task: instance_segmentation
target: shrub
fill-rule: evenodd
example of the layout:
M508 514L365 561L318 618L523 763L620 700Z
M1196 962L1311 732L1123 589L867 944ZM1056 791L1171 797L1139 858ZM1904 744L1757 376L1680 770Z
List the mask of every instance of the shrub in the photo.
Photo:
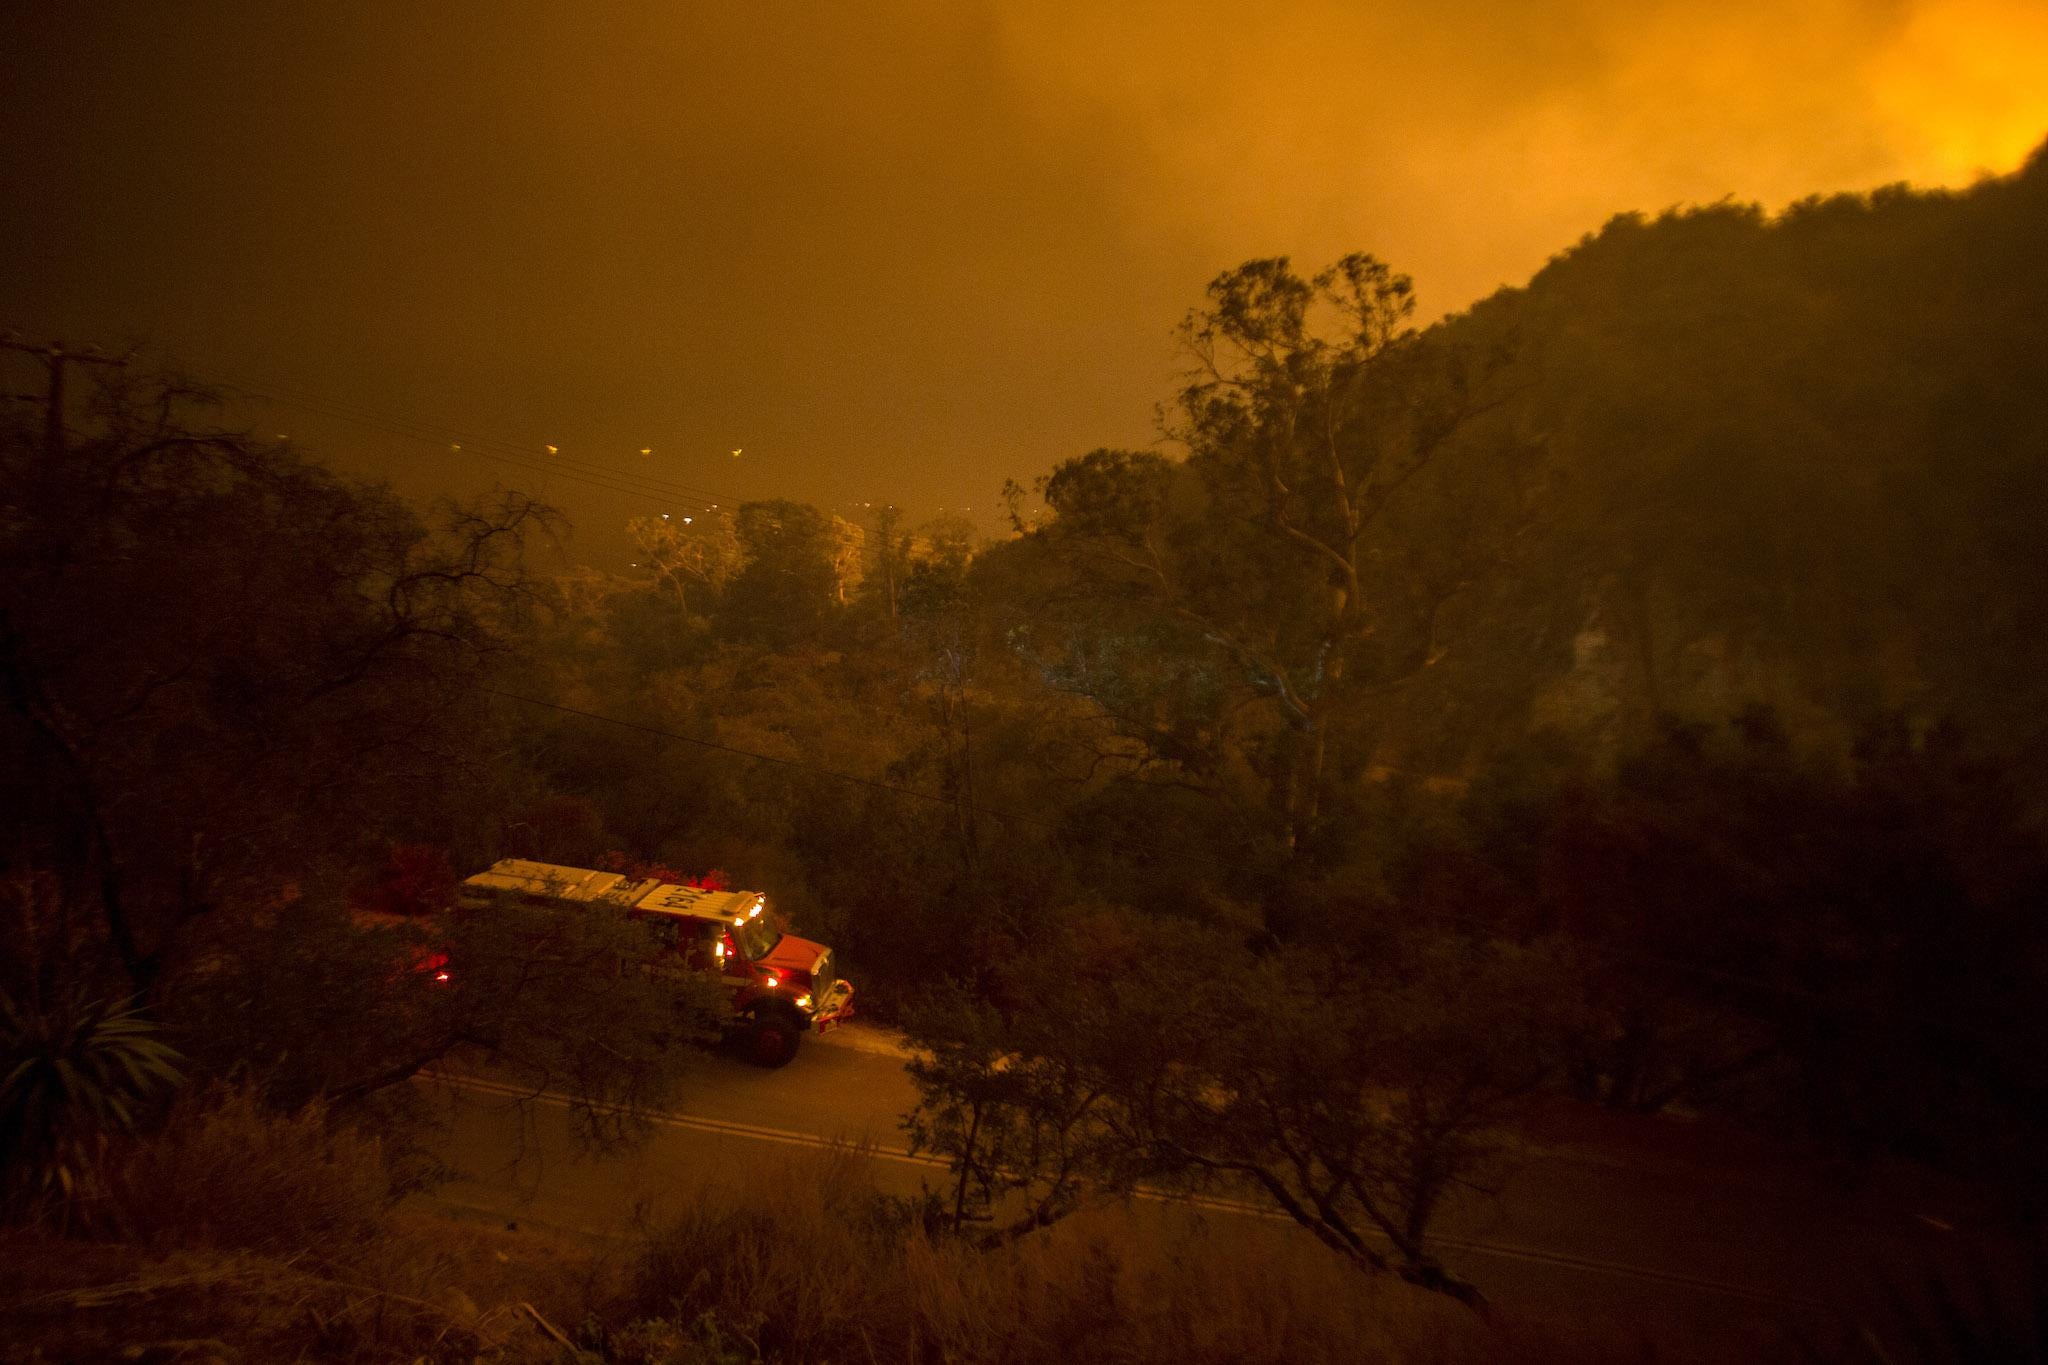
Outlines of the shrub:
M325 1262L349 1259L384 1233L392 1196L381 1142L353 1127L332 1122L324 1106L315 1103L289 1115L266 1110L253 1089L218 1087L178 1103L160 1130L111 1151L105 1167L98 1220L130 1239L158 1249L238 1249L276 1255L310 1252Z
M109 1138L134 1131L147 1106L180 1082L179 1055L158 1037L155 1024L130 1005L90 1000L74 992L39 1010L0 993L0 1203L14 1209L82 1193L90 1180L97 1155Z
M451 1293L438 1303L346 1276L325 1275L307 1265L238 1251L182 1251L160 1256L120 1244L86 1243L15 1233L0 1235L0 1301L8 1305L0 1325L0 1359L15 1362L190 1361L233 1363L321 1361L339 1365L389 1365L419 1361L536 1365L563 1360L563 1353L516 1307L480 1312Z
M877 1193L870 1159L855 1149L734 1169L709 1182L683 1213L646 1237L623 1292L595 1312L589 1336L608 1358L637 1365L702 1365L709 1362L901 1362L1170 1361L1177 1365L1236 1362L1598 1362L1617 1353L1581 1342L1562 1345L1399 1284L1365 1278L1291 1229L1257 1224L1213 1224L1185 1209L1140 1205L1083 1212L1042 1236L985 1253L909 1214L918 1207Z
M899 1315L889 1274L895 1243L885 1204L873 1190L866 1156L853 1149L837 1149L809 1161L763 1163L767 1170L735 1170L731 1183L710 1183L686 1211L650 1236L640 1254L625 1296L606 1315L622 1324L639 1324L629 1336L648 1365L695 1357L676 1354L688 1342L703 1356L705 1343L743 1339L770 1358L813 1359L845 1354L844 1338ZM776 1191L771 1201L748 1193L763 1189Z

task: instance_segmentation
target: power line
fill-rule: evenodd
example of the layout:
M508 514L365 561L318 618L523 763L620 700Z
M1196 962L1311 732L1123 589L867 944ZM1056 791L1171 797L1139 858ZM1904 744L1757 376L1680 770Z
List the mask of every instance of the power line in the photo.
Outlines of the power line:
M609 492L657 501L693 512L710 512L743 505L748 499L656 475L644 474L567 456L548 443L523 443L446 424L394 415L360 403L221 376L219 386L237 397L294 408L443 449L444 453L468 453L534 474L564 479ZM75 349L27 344L11 331L0 338L0 346L42 358L54 368L54 382L61 392L62 365L65 361L114 366L124 365L130 357L108 358L94 346ZM937 546L931 536L908 531L894 545L886 538L876 546L877 530L826 508L837 526L851 532L866 554L878 550L882 558L899 549L907 553L931 553ZM48 403L51 412L61 411L61 403Z
M565 455L543 443L536 446L443 423L395 416L358 403L228 379L225 384L240 397L289 406L447 450L474 455L536 474L559 477L603 490L663 502L693 511L710 511L739 506L750 499L657 475L644 474ZM853 519L835 517L866 546L876 536L875 530ZM931 539L913 532L906 535L912 549L931 549Z
M116 369L125 368L129 356L109 357L93 346L73 350L58 342L43 344L30 343L11 331L0 337L0 349L28 355L42 363L47 377L46 392L42 400L45 408L44 441L46 457L61 459L66 451L66 368L74 364Z
M564 478L607 490L662 501L669 505L706 513L739 506L748 500L732 495L620 470L556 454L543 457L503 439L477 436L459 429L351 410L337 401L285 394L281 391L261 392L236 386L244 396L284 404L439 447L475 454L537 474ZM897 537L897 547L910 553L931 552L936 546L931 536L912 531ZM851 530L865 550L875 548L872 542L878 532L852 519L835 517L837 524ZM721 498L723 502L704 502L704 498Z
M241 396L295 407L432 446L473 454L525 471L657 501L699 512L714 512L746 503L745 497L597 463L559 452L550 446L532 446L451 426L410 420L339 400L235 384ZM864 541L869 529L845 518L839 520Z
M564 455L553 445L532 446L446 424L397 416L363 404L225 377L220 381L227 391L243 399L290 407L414 441L449 454L465 452L546 478L562 478L601 490L662 503L686 512L711 513L743 505L746 499L662 477L623 470ZM119 367L127 358L109 359L94 348L70 351L60 346L34 346L9 333L0 338L0 346L32 355L51 367L53 396L45 403L54 423L61 410L62 368L66 360ZM937 548L931 536L910 532L875 543L876 533L860 522L832 515L835 534L851 532L863 555L885 560L894 553L931 553ZM52 448L61 448L61 428L54 425L48 441Z
M240 396L294 407L435 446L509 464L534 472L565 477L607 489L706 509L719 504L712 499L734 502L732 496L658 477L615 468L556 454L544 456L545 446L530 448L518 443L449 426L396 417L333 400L274 390L261 390L234 385Z

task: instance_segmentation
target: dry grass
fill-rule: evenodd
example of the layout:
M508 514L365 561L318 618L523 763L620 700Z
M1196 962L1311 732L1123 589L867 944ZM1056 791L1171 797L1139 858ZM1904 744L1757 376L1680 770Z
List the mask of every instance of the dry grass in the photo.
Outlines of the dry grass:
M123 1240L83 1241L31 1230L0 1235L0 1361L145 1360L400 1362L611 1360L639 1365L906 1362L1175 1362L1402 1362L1406 1365L1588 1365L1644 1358L1481 1321L1456 1305L1395 1283L1363 1280L1305 1240L1277 1228L1211 1224L1182 1211L1146 1206L1095 1211L994 1254L934 1235L875 1190L870 1160L852 1149L723 1165L682 1214L631 1249L604 1251L580 1239L391 1205L379 1144L308 1113L270 1116L245 1096L224 1092L180 1112L169 1128L111 1161L98 1222Z
M0 1361L46 1362L120 1360L413 1362L557 1360L568 1354L563 1341L592 1297L601 1264L582 1246L396 1211L381 1143L312 1109L284 1117L266 1111L246 1091L222 1090L186 1101L158 1133L108 1152L91 1200L69 1223L100 1241L31 1228L0 1234Z
M380 1142L349 1126L332 1124L323 1108L312 1105L294 1115L275 1115L247 1089L217 1089L184 1100L159 1132L112 1152L101 1175L102 1196L88 1212L94 1223L150 1248L233 1249L272 1254L315 1253L324 1261L354 1260L383 1234L391 1199L391 1184Z
M518 1303L480 1309L464 1294L446 1289L430 1300L342 1271L238 1251L176 1252L158 1256L131 1245L91 1244L20 1233L0 1237L0 1357L7 1362L163 1361L258 1362L301 1360L343 1362L537 1362L561 1359L565 1352Z
M620 1292L625 1256L620 1247L523 1223L515 1230L497 1221L452 1213L424 1204L403 1206L393 1214L390 1234L375 1253L374 1272L378 1280L426 1298L440 1299L453 1285L477 1305L529 1305L551 1324L572 1335L593 1304L611 1301Z
M873 1192L866 1160L855 1151L773 1161L709 1185L688 1213L648 1237L623 1293L601 1309L602 1343L613 1358L642 1365L686 1365L723 1360L791 1362L1174 1362L1179 1365L1381 1361L1433 1365L1485 1362L1585 1362L1637 1358L1479 1320L1463 1308L1393 1283L1366 1281L1314 1247L1277 1229L1217 1228L1185 1214L1156 1209L1100 1210L997 1253L980 1253L894 1217Z

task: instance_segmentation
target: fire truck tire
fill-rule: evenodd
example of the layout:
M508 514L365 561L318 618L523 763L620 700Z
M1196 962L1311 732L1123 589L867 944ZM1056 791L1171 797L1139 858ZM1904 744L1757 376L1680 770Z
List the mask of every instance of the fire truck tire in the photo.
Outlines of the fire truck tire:
M797 1052L803 1033L798 1021L780 1010L764 1010L754 1015L743 1036L743 1044L747 1058L756 1066L772 1069L786 1065Z

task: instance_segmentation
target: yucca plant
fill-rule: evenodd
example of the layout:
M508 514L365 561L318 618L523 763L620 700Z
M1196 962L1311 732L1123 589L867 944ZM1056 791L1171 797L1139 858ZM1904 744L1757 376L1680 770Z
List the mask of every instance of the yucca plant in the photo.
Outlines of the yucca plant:
M77 1195L88 1180L94 1156L111 1136L132 1132L151 1104L180 1084L182 1057L159 1037L157 1025L132 1002L90 1000L75 992L44 1008L30 1008L0 992L0 1200L12 1209Z

